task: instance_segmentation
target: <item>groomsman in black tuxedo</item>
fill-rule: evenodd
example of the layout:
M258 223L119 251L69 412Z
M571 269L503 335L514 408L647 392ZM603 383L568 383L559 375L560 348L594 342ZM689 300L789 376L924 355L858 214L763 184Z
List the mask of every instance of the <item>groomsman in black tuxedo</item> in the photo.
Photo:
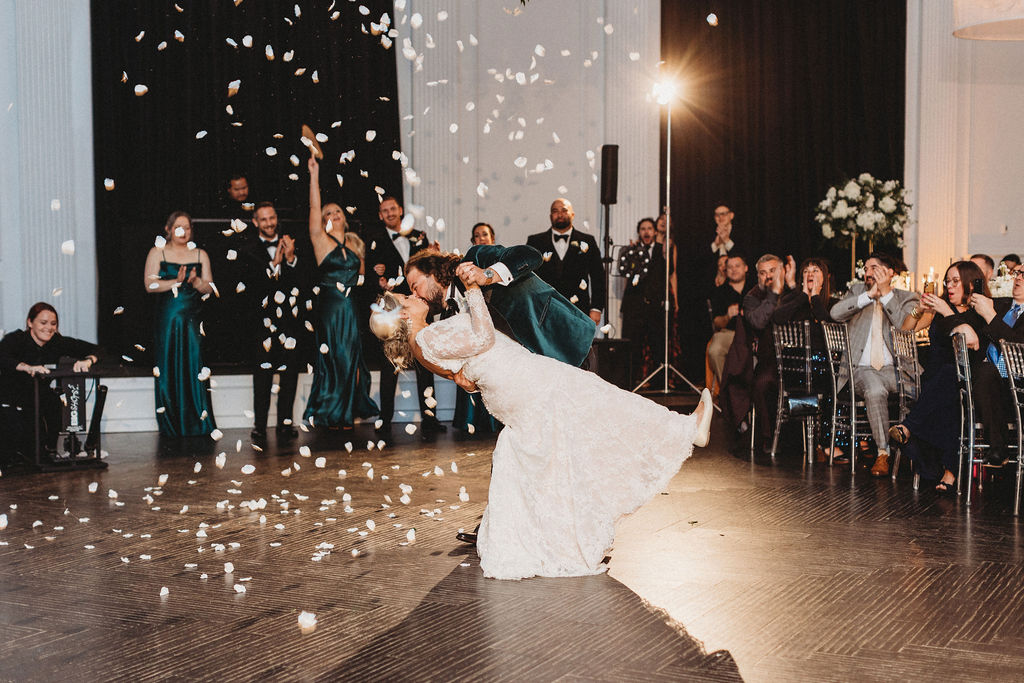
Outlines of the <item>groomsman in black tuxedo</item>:
M403 209L393 196L383 196L379 208L380 224L370 226L364 231L363 238L366 245L365 267L368 291L374 292L374 298L385 290L407 295L411 293L405 278L405 265L411 256L431 246L426 234L419 230L402 230ZM415 367L421 416L421 437L428 441L447 429L437 420L433 410L427 407L425 392L433 390L433 375L418 364ZM383 422L376 430L378 434L391 434L397 377L386 360L381 360L380 397L380 418ZM374 344L378 351L374 355L382 359L379 344Z
M596 239L591 235L576 229L573 224L574 212L571 204L567 199L559 198L551 204L550 215L551 227L546 231L529 236L527 244L543 254L544 261L535 273L592 319L596 324L600 324L603 308L605 304L605 287L604 272Z
M250 437L257 442L264 442L275 373L279 375L276 431L278 438L294 438L298 434L292 422L298 375L307 362L310 328L307 319L310 298L309 283L313 268L312 255L296 254L294 236L279 233L277 212L269 201L257 204L252 221L259 232L239 249L238 257L241 286L246 308L250 315L249 332L256 348L253 381L254 426Z

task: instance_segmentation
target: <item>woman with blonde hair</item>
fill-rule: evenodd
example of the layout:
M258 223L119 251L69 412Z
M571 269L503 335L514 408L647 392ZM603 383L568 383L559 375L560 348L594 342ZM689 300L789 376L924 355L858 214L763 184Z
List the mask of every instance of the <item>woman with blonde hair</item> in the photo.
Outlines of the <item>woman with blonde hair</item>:
M347 231L347 220L340 206L333 202L322 206L319 182L319 165L312 155L308 164L310 175L310 200L309 231L319 275L315 308L315 344L312 385L303 418L315 426L351 429L355 418L366 418L378 414L378 407L370 397L370 375L363 358L356 316L354 289L361 284L364 270L364 245L357 235Z

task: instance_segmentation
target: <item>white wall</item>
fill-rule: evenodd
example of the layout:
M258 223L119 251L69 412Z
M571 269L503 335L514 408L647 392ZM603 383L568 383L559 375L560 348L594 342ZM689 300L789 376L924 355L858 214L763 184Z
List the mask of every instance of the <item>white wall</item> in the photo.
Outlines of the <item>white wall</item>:
M421 182L406 186L406 204L425 207L419 225L447 249L467 249L472 225L481 220L492 223L502 245L524 243L528 235L548 228L548 207L561 194L574 203L577 227L600 236L602 216L600 201L600 149L603 144L620 144L618 204L611 211L611 236L620 245L634 235L638 218L658 212L658 106L647 100L660 56L660 2L656 0L536 0L523 7L517 2L479 2L475 0L413 0L397 1L394 23L399 32L395 47L399 78L399 106L403 121L402 149ZM410 39L417 56L411 61L403 55L403 39ZM427 224L426 216L444 219L445 230ZM412 15L422 16L422 27L412 29ZM476 192L481 181L489 187L483 197ZM519 156L527 160L524 169L514 165ZM526 77L526 85L515 82L519 71ZM551 170L536 170L550 160ZM617 303L611 307L617 321Z
M0 328L7 330L23 327L27 308L38 299L52 302L60 313L61 332L91 340L96 340L96 291L95 230L89 1L85 0L0 0L0 127ZM74 239L75 255L62 255L61 244Z
M1024 42L971 41L954 38L952 0L908 0L906 168L907 185L911 190L918 224L908 240L907 262L915 272L944 268L951 260L977 252L988 253L998 260L1004 253L1024 251L1024 133L1020 120L1024 105Z

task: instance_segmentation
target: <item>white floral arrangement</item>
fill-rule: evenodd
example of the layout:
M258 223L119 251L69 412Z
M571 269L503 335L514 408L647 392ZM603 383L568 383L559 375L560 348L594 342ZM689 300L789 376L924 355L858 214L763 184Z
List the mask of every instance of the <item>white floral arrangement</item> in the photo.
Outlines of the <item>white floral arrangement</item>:
M897 248L903 248L903 235L909 220L910 205L906 200L906 191L897 180L882 181L865 172L856 178L850 179L841 185L831 187L827 190L825 198L818 205L815 219L822 227L822 234L826 239L849 243L853 237L861 237L880 242L893 242Z
M997 274L989 281L989 287L993 298L1006 297L1012 297L1014 277L1005 264L1000 264Z

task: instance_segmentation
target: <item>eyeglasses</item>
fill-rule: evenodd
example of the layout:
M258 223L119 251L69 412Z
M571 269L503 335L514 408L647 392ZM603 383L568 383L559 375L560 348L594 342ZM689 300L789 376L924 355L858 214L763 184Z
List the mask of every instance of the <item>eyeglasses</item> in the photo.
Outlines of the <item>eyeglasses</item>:
M716 211L715 213L714 211L714 216L719 217L723 217L728 215L733 212L729 211Z
M1024 269L1014 269L1011 273L1014 279L1024 279Z
M952 278L944 281L944 285L948 288L953 286L957 286L961 284L961 278Z

